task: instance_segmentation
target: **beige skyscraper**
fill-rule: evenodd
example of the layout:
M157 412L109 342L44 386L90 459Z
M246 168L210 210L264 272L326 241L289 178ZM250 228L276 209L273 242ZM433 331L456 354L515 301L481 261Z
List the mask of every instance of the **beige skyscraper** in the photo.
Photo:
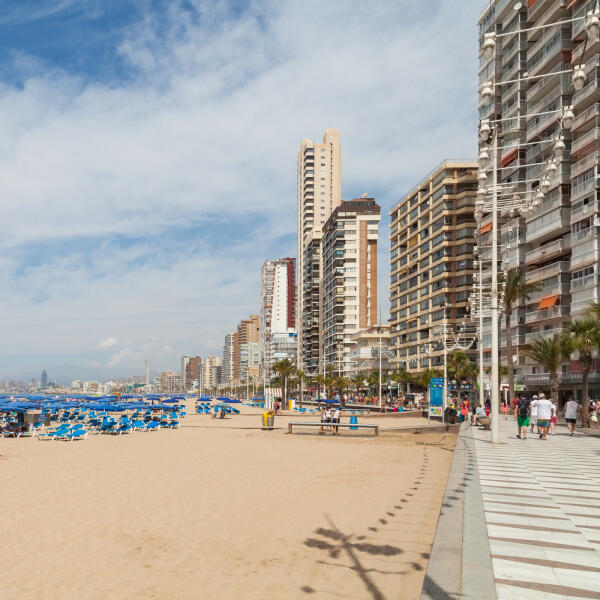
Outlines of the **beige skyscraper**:
M298 366L313 371L318 369L320 363L319 348L319 316L320 244L323 227L335 208L341 204L341 149L338 129L327 129L320 144L306 139L302 140L298 158L297 271L297 295Z

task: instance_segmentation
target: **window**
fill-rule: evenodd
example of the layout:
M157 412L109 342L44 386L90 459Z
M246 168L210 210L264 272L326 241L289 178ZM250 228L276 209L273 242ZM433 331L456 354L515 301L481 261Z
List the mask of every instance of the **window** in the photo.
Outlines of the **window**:
M421 310L427 310L429 307L429 300L423 300L425 301L421 301L420 306Z

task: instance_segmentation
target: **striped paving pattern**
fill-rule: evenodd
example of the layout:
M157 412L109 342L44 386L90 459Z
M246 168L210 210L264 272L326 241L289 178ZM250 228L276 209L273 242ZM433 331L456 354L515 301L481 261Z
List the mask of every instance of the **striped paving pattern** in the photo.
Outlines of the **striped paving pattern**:
M544 441L533 435L525 441L516 438L516 423L512 420L500 422L500 446L492 447L489 433L471 427L470 433L473 438L482 493L498 600L556 600L564 598L600 598L600 439L580 435L568 436L561 427L558 433Z

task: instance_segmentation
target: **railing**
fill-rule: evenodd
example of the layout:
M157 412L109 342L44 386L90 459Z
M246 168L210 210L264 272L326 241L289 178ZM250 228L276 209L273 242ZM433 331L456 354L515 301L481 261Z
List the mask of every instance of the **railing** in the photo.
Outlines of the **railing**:
M556 306L551 308L528 312L525 316L525 323L528 324L535 322L543 321L548 320L555 318L559 318L565 316L569 316L569 306Z
M587 145L600 137L600 128L597 127L587 132L572 143L572 147L571 152L572 155Z
M573 96L573 104L576 105L578 104L598 89L598 79L593 79L580 90L576 92Z
M598 211L598 202L594 201L587 204L582 204L579 206L571 209L571 223L579 219L588 214L590 214Z
M560 112L555 113L549 114L541 116L538 123L532 128L528 128L527 133L527 140L529 141L535 137L545 129L557 121L562 117Z
M594 248L577 254L573 254L571 258L571 268L574 268L584 264L593 262L597 260L597 250L598 249ZM590 240L591 244L595 246L595 240ZM583 245L586 246L590 243L588 242Z
M556 283L555 285L546 287L533 292L530 295L529 302L536 302L546 297L556 295L560 295L569 293L569 284L560 282L562 283Z
M556 214L557 219L544 225L535 228L535 229L528 226L526 233L526 241L530 242L543 236L550 232L556 231L558 233L562 229L566 229L568 226L568 214L566 209L559 209Z
M532 282L547 278L557 274L569 271L570 265L569 261L559 261L552 264L526 273L526 278L528 282Z
M590 227L571 234L572 245L595 237L596 233L594 227Z
M571 129L572 131L576 131L580 126L584 124L591 119L600 116L600 103L596 103L575 117Z
M580 174L584 172L593 166L597 165L600 157L598 151L596 151L591 154L576 162L571 165L571 177L573 178ZM600 107L600 104L594 106Z
M525 336L525 343L530 344L537 339L550 339L555 335L563 333L564 330L561 328L552 328L554 329L541 330L534 332L527 333Z
M575 201L584 197L588 193L595 189L596 185L596 178L595 176L577 185L572 186L571 191L571 202L575 202Z
M571 280L571 289L575 290L596 285L597 280L597 276L595 274L591 274L584 277Z
M565 252L569 247L568 240L560 239L530 251L526 253L525 262L532 262L536 260L557 253Z

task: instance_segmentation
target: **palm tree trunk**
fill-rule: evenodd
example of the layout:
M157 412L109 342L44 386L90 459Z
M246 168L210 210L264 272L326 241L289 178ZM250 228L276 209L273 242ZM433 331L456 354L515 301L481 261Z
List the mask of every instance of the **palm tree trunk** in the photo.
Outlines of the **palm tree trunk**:
M509 403L511 403L515 393L514 388L514 380L513 357L512 334L511 336L510 322L512 311L507 311L505 315L506 342L507 364L507 371L509 391Z
M559 383L558 372L554 371L550 373L550 382L551 398L553 403L558 406L559 387Z
M589 368L584 368L582 375L582 399L581 422L581 427L590 427L589 418L589 402L588 398L589 390Z

